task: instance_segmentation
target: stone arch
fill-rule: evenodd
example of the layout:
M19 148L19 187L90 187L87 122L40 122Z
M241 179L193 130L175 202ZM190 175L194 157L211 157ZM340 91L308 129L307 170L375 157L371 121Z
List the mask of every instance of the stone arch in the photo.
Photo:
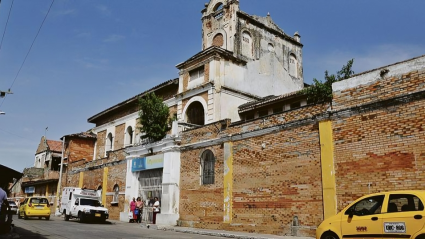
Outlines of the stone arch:
M219 2L215 4L212 10L214 12L219 11L223 9L224 5L222 2Z
M134 130L132 126L128 126L125 131L125 140L124 144L125 148L127 146L133 145L134 137Z
M288 58L289 64L289 74L293 76L298 78L298 60L295 54L294 53L290 53Z
M251 33L247 30L242 30L241 35L241 51L242 55L247 56L245 57L253 58L254 56L254 41Z
M107 135L106 141L105 144L105 152L108 151L114 150L113 149L113 140L114 136L113 136L112 132L109 132Z
M214 41L214 37L215 37L220 34L223 36L223 45L219 47L226 49L227 49L227 33L226 31L222 29L219 29L215 31L211 34L212 35L208 34L208 43L207 45L208 47L213 46Z
M187 111L191 104L195 102L197 102L201 104L203 108L204 114L204 123L202 124L206 124L207 120L207 103L203 98L199 96L194 96L196 97L192 97L186 104L182 112L182 117L184 122L188 122L187 115Z
M222 34L220 33L216 34L213 38L212 42L212 46L223 47L224 43L224 38Z

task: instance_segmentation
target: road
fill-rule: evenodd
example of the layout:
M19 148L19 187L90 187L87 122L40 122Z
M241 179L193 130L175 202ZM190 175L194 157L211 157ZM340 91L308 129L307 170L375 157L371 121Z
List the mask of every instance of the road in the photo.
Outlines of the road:
M80 223L76 220L64 221L62 217L52 216L49 221L29 218L28 220L20 219L14 216L13 221L15 228L15 232L20 235L20 238L37 239L63 239L102 238L139 238L161 239L165 238L182 239L193 239L197 238L202 239L210 239L221 238L223 237L205 236L201 235L175 232L143 228L139 225L134 223L128 223L116 221L108 221L104 224L96 223Z

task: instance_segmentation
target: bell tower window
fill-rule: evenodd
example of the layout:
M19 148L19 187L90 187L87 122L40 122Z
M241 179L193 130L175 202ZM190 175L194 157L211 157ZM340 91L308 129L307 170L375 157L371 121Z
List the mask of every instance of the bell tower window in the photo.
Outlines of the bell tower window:
M225 44L224 43L223 35L220 33L214 36L212 45L214 46L221 47Z

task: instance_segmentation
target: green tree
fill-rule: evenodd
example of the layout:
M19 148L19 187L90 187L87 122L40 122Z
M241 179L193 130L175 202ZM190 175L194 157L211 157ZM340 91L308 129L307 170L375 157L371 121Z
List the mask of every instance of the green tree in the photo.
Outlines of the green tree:
M139 124L141 125L139 128L140 132L146 133L140 137L143 139L148 139L152 142L161 140L165 137L167 132L170 130L169 124L169 110L168 106L164 104L162 98L155 95L156 94L152 92L147 94L143 97L139 98L139 105L140 109L139 114Z
M320 81L315 78L313 80L313 84L310 86L300 91L301 94L306 94L308 102L310 103L327 102L331 102L333 98L332 91L332 84L339 81L350 78L355 73L352 69L354 59L350 59L345 66L344 65L340 71L338 71L336 75L334 74L329 75L328 71L325 71L325 82Z

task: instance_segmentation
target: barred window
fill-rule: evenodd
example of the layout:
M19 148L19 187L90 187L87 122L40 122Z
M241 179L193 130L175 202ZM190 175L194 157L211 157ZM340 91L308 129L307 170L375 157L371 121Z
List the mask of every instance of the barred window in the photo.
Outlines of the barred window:
M210 184L214 184L215 178L215 171L214 173L215 165L215 158L213 153L211 150L207 150L205 151L204 151L201 157L202 175L202 183L203 185Z

